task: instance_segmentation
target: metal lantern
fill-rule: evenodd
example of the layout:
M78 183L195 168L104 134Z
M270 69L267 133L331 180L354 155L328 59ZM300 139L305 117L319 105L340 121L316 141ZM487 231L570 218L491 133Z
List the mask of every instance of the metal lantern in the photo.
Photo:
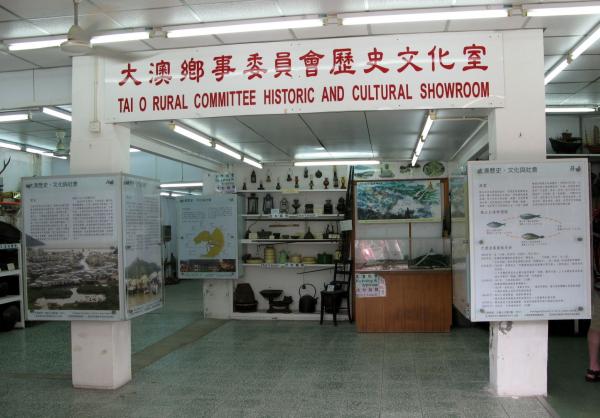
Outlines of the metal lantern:
M252 194L247 198L247 213L250 214L258 214L258 198L254 193L250 193Z
M263 213L266 214L270 214L274 206L273 201L273 197L268 193L264 196L263 201Z

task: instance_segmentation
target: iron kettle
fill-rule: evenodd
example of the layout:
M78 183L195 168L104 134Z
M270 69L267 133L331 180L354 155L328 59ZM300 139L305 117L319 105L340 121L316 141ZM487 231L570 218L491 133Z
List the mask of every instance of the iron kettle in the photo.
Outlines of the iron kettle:
M317 291L314 285L310 284L302 284L299 289L299 297L300 295L299 304L299 313L314 313L316 309L316 306L318 298L316 298ZM302 290L305 290L307 286L313 287L313 296L306 294L302 295Z

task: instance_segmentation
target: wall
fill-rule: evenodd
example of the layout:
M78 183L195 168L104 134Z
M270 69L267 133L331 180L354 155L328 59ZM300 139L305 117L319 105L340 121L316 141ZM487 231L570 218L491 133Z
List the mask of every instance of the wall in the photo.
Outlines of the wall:
M29 153L4 149L0 148L0 160L6 161L10 158L11 160L5 171L0 176L3 180L3 191L20 191L21 177L30 177L36 175L50 175L52 171L52 160L61 161L55 158L43 157Z

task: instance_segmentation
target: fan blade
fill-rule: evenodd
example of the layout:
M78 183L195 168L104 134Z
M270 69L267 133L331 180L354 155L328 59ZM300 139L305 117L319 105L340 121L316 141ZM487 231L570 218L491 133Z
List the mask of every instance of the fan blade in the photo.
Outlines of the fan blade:
M122 51L98 45L94 45L92 51L92 55L94 55L109 59L120 61L124 61L131 62L139 60L144 58L148 58L154 56L155 54L150 55L139 52L130 52Z

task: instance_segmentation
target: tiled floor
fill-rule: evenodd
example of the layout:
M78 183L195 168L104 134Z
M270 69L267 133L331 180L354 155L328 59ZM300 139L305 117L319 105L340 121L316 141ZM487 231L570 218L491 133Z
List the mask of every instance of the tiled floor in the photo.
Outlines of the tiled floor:
M335 328L330 324L321 326L313 322L240 321L214 322L201 320L201 301L194 296L201 294L198 282L188 282L167 288L167 308L133 321L134 364L139 364L131 383L116 391L75 390L70 385L69 327L63 323L46 323L0 335L0 417L205 417L513 417L534 418L552 416L537 398L514 399L496 398L486 390L488 375L487 331L475 328L454 330L449 334L357 334L352 326L346 323ZM569 411L569 399L558 396L556 402ZM597 391L600 386L583 388Z

